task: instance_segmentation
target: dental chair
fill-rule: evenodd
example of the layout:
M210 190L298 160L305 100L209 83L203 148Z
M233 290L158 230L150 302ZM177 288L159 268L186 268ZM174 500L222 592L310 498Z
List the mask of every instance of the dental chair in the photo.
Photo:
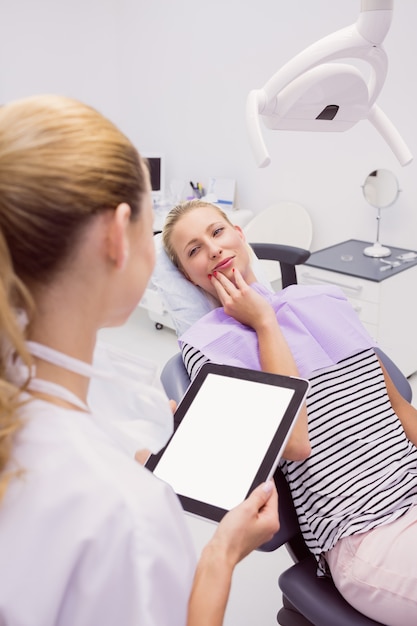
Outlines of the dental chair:
M306 545L302 536L289 488L285 478L279 468L274 477L279 495L280 529L271 540L258 549L271 552L284 544L295 564L279 575L278 584L282 594L282 607L277 614L277 621L282 626L384 626L361 614L345 601L329 578L318 578L316 574L316 562ZM310 254L307 250L276 244L255 244L251 245L258 259L273 259L280 262L283 287L297 283L295 266L306 261ZM179 403L190 383L189 378L179 351L167 361L161 373L161 381L169 398ZM383 351L376 349L378 355L401 394L410 402L412 398L412 391L409 382L399 369Z

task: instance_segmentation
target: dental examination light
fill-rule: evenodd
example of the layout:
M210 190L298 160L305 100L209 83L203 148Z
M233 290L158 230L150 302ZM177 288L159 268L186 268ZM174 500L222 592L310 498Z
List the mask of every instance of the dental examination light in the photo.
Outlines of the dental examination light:
M414 158L398 131L376 103L387 75L388 61L382 43L390 27L392 16L393 0L362 0L360 14L356 23L323 38L305 49L275 73L262 89L252 90L248 95L246 107L246 118L250 144L258 166L264 167L270 164L270 158L261 132L260 117L268 129L278 130L340 132L349 129L360 120L368 119L383 137L401 164L406 165ZM345 59L365 61L370 66L370 75L367 81L360 71L353 64L336 62Z

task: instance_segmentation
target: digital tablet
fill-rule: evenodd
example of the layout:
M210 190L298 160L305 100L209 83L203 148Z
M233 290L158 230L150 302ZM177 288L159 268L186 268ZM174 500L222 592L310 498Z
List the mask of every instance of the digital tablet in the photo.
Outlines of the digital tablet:
M179 404L174 416L174 433L165 448L156 455L150 455L146 465L154 474L172 486L187 512L215 521L220 521L226 512L244 500L255 487L273 475L307 392L310 383L304 379L278 375L231 366L206 363L202 367Z

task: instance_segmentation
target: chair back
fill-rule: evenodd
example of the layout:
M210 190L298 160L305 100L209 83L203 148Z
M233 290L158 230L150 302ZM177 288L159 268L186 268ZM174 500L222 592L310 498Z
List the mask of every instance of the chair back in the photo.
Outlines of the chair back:
M307 211L302 205L292 202L281 201L272 204L254 216L250 222L243 229L247 240L251 242L266 243L271 243L302 248L309 250L311 245L313 233L313 229L311 217ZM271 260L267 260L267 257L263 257L265 272L270 282L274 282L280 279L281 275L280 267Z

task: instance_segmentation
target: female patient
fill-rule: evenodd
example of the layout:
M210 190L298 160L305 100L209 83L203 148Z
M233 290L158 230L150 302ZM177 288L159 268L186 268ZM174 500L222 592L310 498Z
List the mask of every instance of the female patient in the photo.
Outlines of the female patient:
M336 288L292 286L273 296L255 281L243 233L216 207L199 200L174 207L167 219L163 235L164 247L173 262L191 282L218 299L219 307L206 315L180 337L183 358L190 375L194 375L204 361L211 360L283 374L308 376L311 386L307 399L307 413L302 415L285 453L282 468L290 486L305 540L316 557L321 575L329 567L336 585L347 600L361 612L387 625L415 625L417 612L417 561L412 547L417 541L417 412L398 392L374 352L372 342L344 297Z
M119 385L114 398L118 403L114 418L119 418L121 400L147 428L142 432L158 431L159 422L172 417L166 396L153 394L147 385L145 397L137 397L138 379L131 387L127 378L91 367L98 329L123 323L141 298L154 265L153 218L148 172L134 146L117 128L96 111L76 101L56 96L37 96L0 107L0 585L0 624L12 626L163 626L222 625L234 565L257 546L270 539L278 527L277 494L271 482L257 488L245 502L224 517L197 564L180 503L171 489L128 455L110 432L101 412L89 405L90 378L104 377L108 384Z

